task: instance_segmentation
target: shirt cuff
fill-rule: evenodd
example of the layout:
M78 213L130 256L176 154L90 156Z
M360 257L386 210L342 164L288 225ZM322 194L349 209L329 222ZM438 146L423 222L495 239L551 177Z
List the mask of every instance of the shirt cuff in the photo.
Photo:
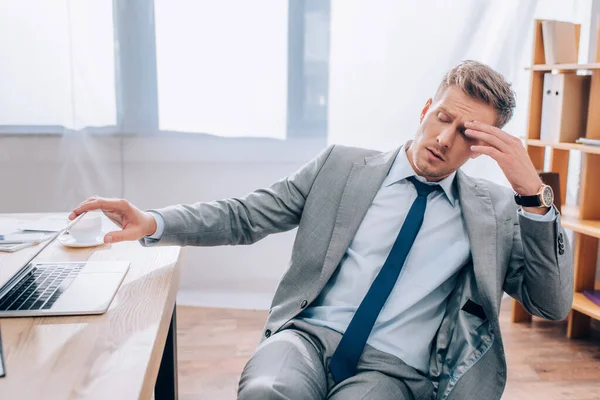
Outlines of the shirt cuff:
M163 234L165 225L164 218L158 213L152 211L148 211L154 218L156 222L157 228L154 234L145 237L151 239L160 240Z
M558 212L553 204L546 214L542 215L531 213L526 211L521 208L520 207L518 211L520 215L534 221L541 222L552 222L556 220L558 216Z

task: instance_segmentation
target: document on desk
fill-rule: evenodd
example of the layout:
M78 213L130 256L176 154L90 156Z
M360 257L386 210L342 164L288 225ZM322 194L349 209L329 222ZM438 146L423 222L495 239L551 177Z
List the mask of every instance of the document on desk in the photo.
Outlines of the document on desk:
M52 234L33 232L26 233L8 233L4 234L0 233L0 244L11 244L32 243L36 244L46 240L52 237Z
M27 247L33 246L37 243L33 243L28 242L28 243L7 244L0 244L0 252L8 252L12 253Z
M24 231L39 232L57 232L63 229L70 222L68 219L68 214L60 213L61 214L50 215L39 219L34 221L27 221L19 225L20 230Z
M5 371L3 357L3 353L2 342L1 331L0 334L0 378L4 377L5 375Z

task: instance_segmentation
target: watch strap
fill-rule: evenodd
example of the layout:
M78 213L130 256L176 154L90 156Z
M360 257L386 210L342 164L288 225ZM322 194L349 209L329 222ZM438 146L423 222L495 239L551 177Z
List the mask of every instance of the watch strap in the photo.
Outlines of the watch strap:
M525 207L539 207L543 204L540 201L540 200L538 195L527 196L523 196L516 194L515 195L515 200L517 204L522 206Z

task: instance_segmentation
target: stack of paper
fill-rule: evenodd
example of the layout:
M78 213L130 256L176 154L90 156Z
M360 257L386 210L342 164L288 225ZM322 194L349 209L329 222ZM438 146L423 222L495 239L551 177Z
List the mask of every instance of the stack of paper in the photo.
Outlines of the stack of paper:
M29 247L35 245L35 243L20 243L16 244L0 244L0 252L14 252L24 248Z
M70 222L68 219L68 214L57 214L48 216L35 221L30 221L22 222L19 227L21 231L44 232L57 232L63 229Z
M35 245L52 237L53 233L60 230L65 226L67 221L65 216L51 216L35 221L22 221L14 219L0 218L0 252L13 252L23 248Z
M32 243L39 243L43 241L49 237L49 235L45 233L35 232L18 232L16 233L0 234L0 244L9 244Z

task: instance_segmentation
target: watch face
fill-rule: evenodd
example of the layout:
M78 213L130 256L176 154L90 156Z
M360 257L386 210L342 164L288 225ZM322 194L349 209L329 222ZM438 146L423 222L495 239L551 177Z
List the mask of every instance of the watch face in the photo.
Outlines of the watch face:
M543 191L542 194L542 198L544 206L548 207L552 206L553 202L553 192L550 186L546 186Z

